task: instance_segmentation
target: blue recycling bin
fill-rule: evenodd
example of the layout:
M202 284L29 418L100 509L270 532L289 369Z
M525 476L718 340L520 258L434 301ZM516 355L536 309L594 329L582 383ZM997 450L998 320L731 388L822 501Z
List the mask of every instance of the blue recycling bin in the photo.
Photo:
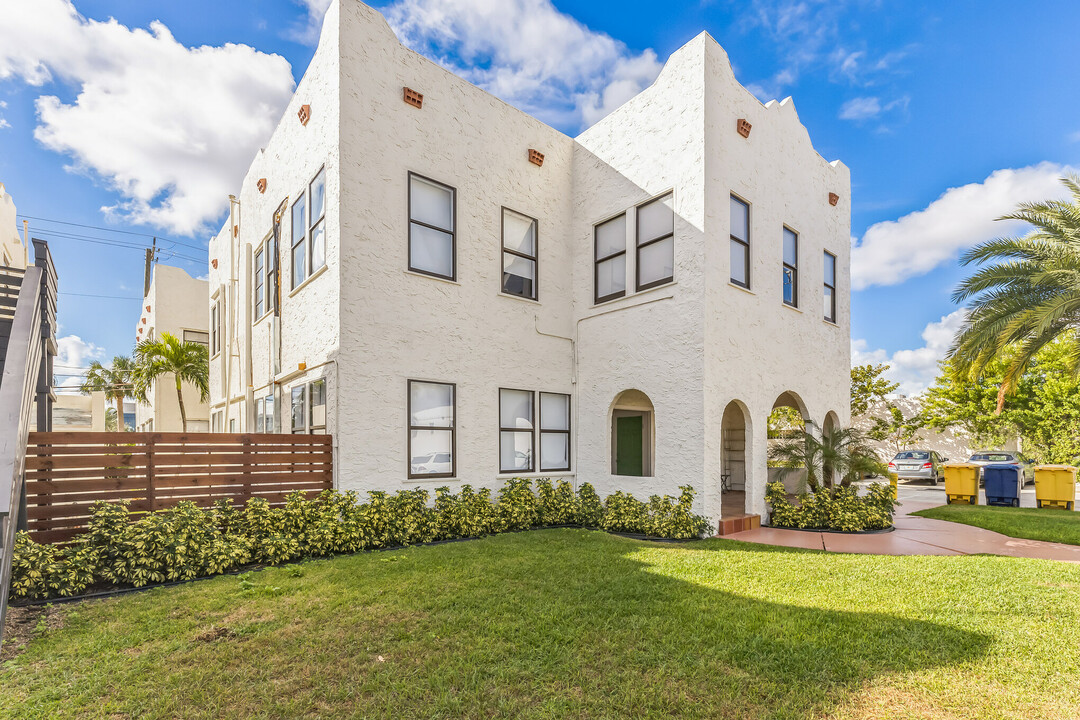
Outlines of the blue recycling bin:
M1020 501L1020 492L1022 485L1022 471L1019 466L1008 464L989 464L983 467L983 475L987 505L1019 507Z

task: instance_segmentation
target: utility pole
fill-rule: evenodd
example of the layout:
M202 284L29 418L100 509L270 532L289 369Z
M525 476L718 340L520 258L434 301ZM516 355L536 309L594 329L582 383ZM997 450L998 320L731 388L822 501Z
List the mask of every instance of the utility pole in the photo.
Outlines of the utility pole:
M145 259L144 280L144 298L148 296L152 277L152 268L153 264L156 260L156 237L153 237L152 248L146 249Z

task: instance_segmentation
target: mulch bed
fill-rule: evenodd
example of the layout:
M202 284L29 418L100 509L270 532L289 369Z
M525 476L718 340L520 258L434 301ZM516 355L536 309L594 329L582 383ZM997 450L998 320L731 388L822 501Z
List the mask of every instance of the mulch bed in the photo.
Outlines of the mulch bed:
M43 632L63 627L63 617L57 608L46 605L33 607L9 607L4 624L3 643L0 647L0 664L22 653L29 641Z

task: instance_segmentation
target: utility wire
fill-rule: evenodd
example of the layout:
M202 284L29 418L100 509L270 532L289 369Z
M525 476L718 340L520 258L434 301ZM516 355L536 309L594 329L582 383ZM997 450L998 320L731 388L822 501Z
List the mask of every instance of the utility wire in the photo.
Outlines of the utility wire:
M142 298L135 296L117 296L109 295L91 294L68 292L59 292L58 295L65 296L70 296L105 299L128 300L141 300Z
M100 230L108 232L126 234L141 237L155 238L162 241L198 250L206 250L203 247L184 243L157 235L102 227L92 225L39 217L18 213L18 217L34 220L78 227L89 229Z

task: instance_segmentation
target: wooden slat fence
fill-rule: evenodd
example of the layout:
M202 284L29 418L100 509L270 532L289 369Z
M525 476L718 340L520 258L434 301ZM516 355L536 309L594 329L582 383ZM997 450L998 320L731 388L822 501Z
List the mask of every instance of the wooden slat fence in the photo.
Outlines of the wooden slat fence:
M311 495L332 487L332 438L327 435L120 432L52 432L30 434L26 463L28 528L34 541L45 543L66 542L86 529L93 501L129 499L132 513L168 508L185 499L206 507L219 499L228 499L238 506L253 497L264 497L273 505L282 504L287 494L295 490L311 491Z

